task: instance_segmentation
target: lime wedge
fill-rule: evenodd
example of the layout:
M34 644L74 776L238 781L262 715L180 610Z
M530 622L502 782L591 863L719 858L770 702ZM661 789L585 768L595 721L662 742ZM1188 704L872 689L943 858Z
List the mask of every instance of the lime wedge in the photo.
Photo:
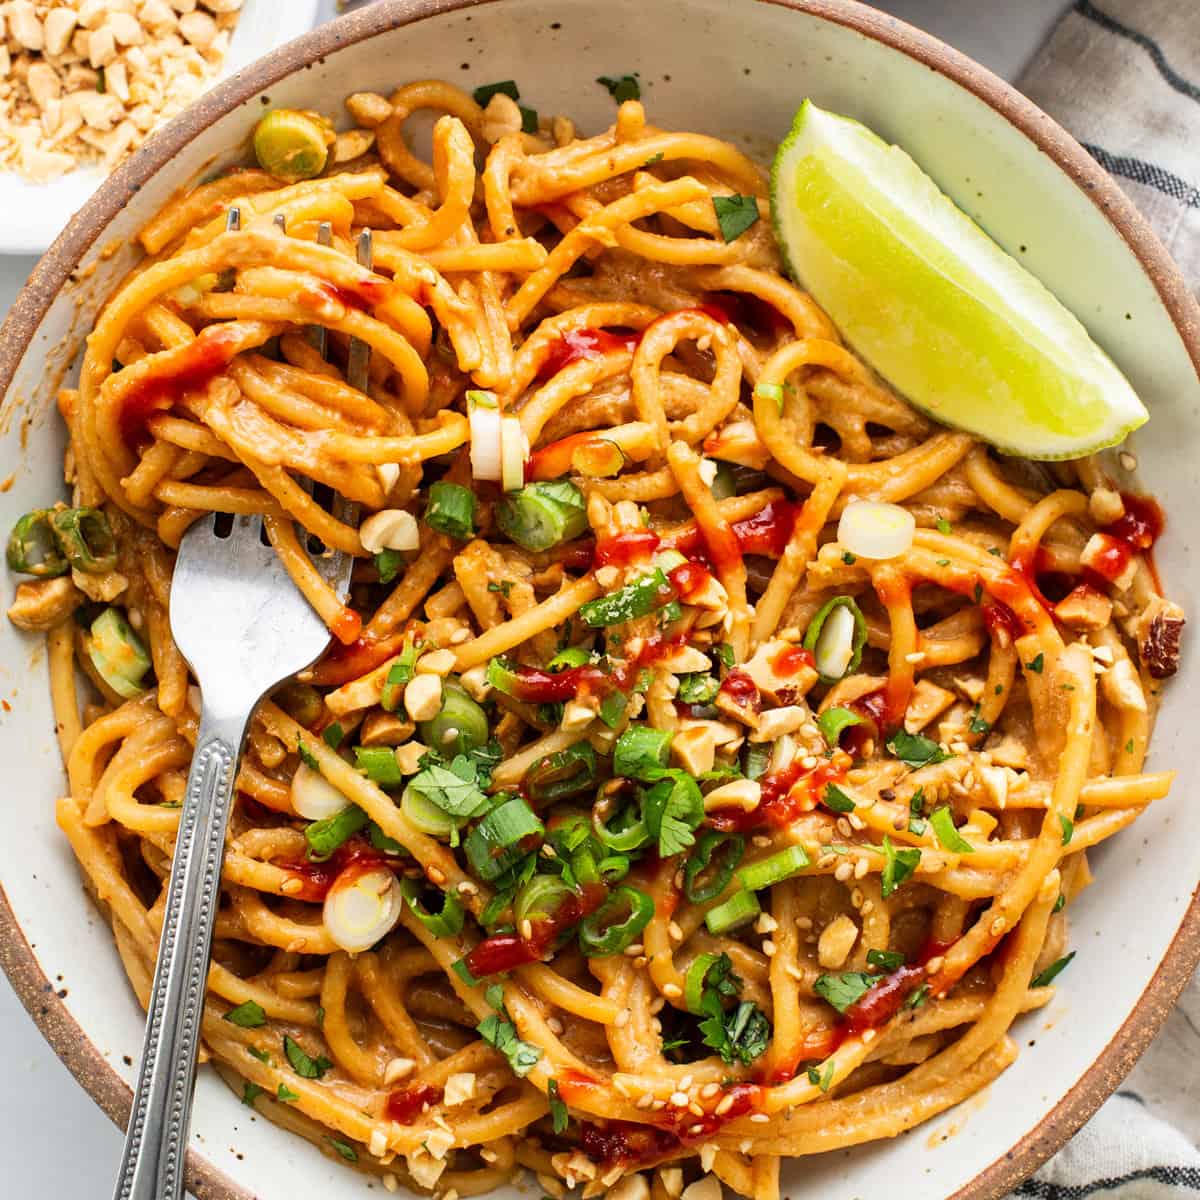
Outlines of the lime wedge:
M1038 281L969 219L901 149L887 144L859 122L822 110L806 99L776 155L771 176L771 208L776 232L791 273L829 313L852 348L912 403L942 423L971 432L1004 451L1042 460L1076 457L1115 444L1149 417L1127 380L1090 337L1080 322Z

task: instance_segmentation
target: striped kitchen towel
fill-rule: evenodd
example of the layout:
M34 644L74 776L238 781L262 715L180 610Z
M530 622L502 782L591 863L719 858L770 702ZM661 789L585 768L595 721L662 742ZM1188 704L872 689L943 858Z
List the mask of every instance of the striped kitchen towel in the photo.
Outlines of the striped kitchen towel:
M1200 291L1200 0L1076 0L1017 82L1023 92L1073 134L1121 186L1150 222L1195 291ZM1013 1195L1038 1200L1156 1200L1200 1194L1200 982L1193 980L1178 1006L1123 1086L1061 1152Z

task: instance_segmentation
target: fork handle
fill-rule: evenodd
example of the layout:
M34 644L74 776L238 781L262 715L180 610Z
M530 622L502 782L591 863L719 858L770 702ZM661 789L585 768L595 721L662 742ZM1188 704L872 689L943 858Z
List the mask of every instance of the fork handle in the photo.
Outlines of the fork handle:
M189 1122L214 923L219 903L219 881L237 762L249 716L219 717L203 713L177 837L140 1067L114 1200L180 1200L183 1194Z

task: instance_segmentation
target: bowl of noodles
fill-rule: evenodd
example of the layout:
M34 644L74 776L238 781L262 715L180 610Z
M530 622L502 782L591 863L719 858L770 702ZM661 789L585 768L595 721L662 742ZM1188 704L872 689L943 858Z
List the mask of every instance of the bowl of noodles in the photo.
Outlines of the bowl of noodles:
M332 633L330 652L257 709L239 774L208 993L189 1171L197 1194L232 1199L409 1190L449 1197L511 1191L532 1176L544 1193L717 1200L721 1189L762 1200L810 1187L847 1200L917 1178L921 1196L997 1197L1012 1188L1090 1116L1151 1039L1200 956L1200 918L1192 904L1200 847L1180 697L1194 668L1178 638L1198 575L1174 518L1196 502L1200 340L1194 303L1162 249L1109 178L1050 120L970 60L866 7L826 1L382 2L289 45L227 82L158 135L95 195L40 264L7 321L0 356L7 507L33 584L3 629L4 741L14 816L0 845L0 961L45 1035L110 1117L124 1123L200 699L168 631L172 556L189 524L214 511L257 520ZM833 322L785 271L767 219L765 167L804 97L861 120L898 146L1081 319L1152 415L1120 452L1046 464L1012 459L912 408L847 348ZM272 166L260 138L264 113L286 112L316 167ZM332 593L311 563L324 546L357 555L349 598ZM354 523L322 500L334 490L361 507Z

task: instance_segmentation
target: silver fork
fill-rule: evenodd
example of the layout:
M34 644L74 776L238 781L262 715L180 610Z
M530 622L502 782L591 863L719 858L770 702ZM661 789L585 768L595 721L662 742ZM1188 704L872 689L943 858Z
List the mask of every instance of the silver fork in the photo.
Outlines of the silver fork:
M170 617L173 636L201 688L202 701L200 724L177 836L140 1067L114 1200L178 1200L183 1194L189 1124L214 922L219 902L220 875L237 765L253 707L275 686L316 660L329 643L329 631L291 580L274 550L264 541L261 516L236 516L224 537L217 530L225 524L216 513L196 522L182 538L172 583ZM316 556L316 567L344 601L348 592L353 558L343 552ZM353 385L365 389L368 355L352 347ZM336 496L334 514L353 523L358 509ZM370 235L360 240L359 259L369 265ZM239 213L231 209L227 228L240 228Z

